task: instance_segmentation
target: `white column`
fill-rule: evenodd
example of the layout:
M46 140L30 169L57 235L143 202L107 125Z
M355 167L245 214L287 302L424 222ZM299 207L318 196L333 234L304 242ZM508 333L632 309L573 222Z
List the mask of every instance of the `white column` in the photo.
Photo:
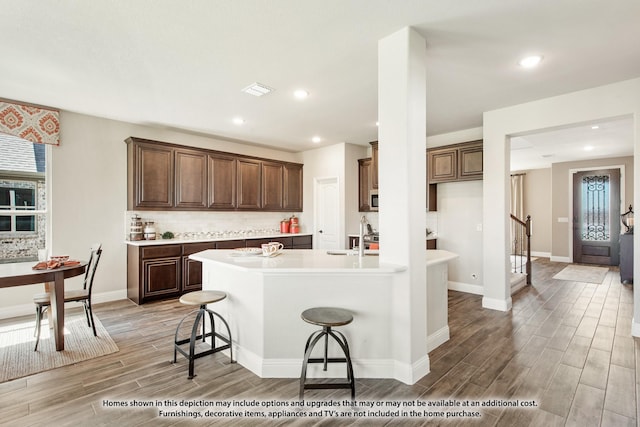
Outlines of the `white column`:
M409 269L398 275L392 293L393 310L391 343L396 363L396 378L411 385L429 372L429 361L427 353L426 302L426 250L425 246L426 204L426 46L424 38L411 28L405 28L379 41L378 52L378 90L379 192L380 196L379 225L381 241L380 261L404 265Z

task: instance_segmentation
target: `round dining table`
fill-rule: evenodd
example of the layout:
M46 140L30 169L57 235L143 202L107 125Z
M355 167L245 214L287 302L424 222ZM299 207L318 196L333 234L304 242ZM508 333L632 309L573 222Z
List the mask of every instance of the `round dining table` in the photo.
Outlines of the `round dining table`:
M28 285L32 284L45 283L51 296L51 317L53 324L54 338L57 351L64 350L64 285L65 279L81 275L85 273L87 265L87 261L80 261L80 263L69 266L64 266L53 269L36 270L32 268L35 264L32 262L10 263L0 264L0 288Z

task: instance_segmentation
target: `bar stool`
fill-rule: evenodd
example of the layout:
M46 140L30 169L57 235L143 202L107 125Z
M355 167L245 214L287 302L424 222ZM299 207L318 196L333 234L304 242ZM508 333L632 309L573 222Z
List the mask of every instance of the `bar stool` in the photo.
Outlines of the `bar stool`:
M213 304L226 298L226 293L219 291L195 291L182 295L179 301L184 305L199 306L199 310L195 310L186 315L180 322L176 330L174 342L174 356L173 363L176 363L177 353L178 351L189 360L189 374L188 379L192 379L195 376L194 371L194 363L195 359L221 351L229 349L230 355L230 363L234 363L233 358L232 340L230 329L224 318L214 311L207 308L207 304ZM178 334L180 329L184 321L196 311L197 311L196 317L189 338L178 340ZM204 344L207 337L211 337L211 347L203 352L195 353L196 342L201 339ZM218 317L224 325L228 334L228 338L216 332L214 320L214 316ZM211 332L206 332L204 314L207 313L211 324ZM180 346L189 342L189 352L183 350ZM216 338L227 344L219 346L215 346ZM202 323L202 334L198 334L200 320Z
M349 349L347 341L344 335L338 331L332 330L332 327L347 325L352 322L353 317L349 311L340 308L322 307L317 307L308 309L302 312L301 317L305 322L316 325L321 326L322 330L316 331L309 336L305 346L305 351L300 381L300 390L299 399L303 401L304 389L351 389L351 399L355 400L355 383ZM347 373L347 382L339 383L306 383L306 375L308 363L323 363L323 370L327 372L327 363L346 363ZM328 339L330 335L339 345L343 352L345 357L335 358L328 357ZM324 356L321 358L311 358L311 354L315 345L324 336Z

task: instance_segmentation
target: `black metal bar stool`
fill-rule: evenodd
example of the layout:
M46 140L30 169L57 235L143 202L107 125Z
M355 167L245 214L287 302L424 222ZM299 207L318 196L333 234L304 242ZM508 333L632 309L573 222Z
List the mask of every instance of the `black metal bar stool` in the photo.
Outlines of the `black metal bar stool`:
M305 351L300 381L300 390L299 399L303 399L305 389L351 389L351 400L355 399L355 383L349 349L347 341L344 335L338 331L332 330L332 327L347 325L352 322L353 317L349 311L339 308L321 307L307 309L301 314L301 318L306 322L315 325L322 326L322 330L316 331L309 336L305 346ZM327 363L346 363L347 373L347 382L339 383L306 383L306 375L308 363L323 363L323 370L327 372ZM335 358L328 357L328 339L330 335L339 345L343 352L345 357ZM311 355L314 347L323 336L324 338L324 356L320 358L312 358Z
M195 359L218 352L229 349L230 353L230 363L234 363L233 358L232 340L230 329L224 318L214 311L207 308L207 304L212 304L226 298L226 293L218 291L194 291L181 296L180 302L186 305L199 306L199 309L193 311L188 314L181 320L176 329L174 344L174 356L173 363L176 363L177 353L178 351L189 360L189 379L194 378L194 365ZM197 310L196 317L189 338L179 340L178 335L183 322ZM207 337L211 337L211 347L207 350L196 353L195 350L197 341L201 339L204 344ZM216 332L214 320L214 316L218 317L224 325L228 334L228 338ZM211 324L211 331L206 333L204 313L207 313ZM179 346L189 343L189 348L188 352ZM224 345L216 346L216 338L225 343ZM198 335L199 329L199 325L202 320L202 333Z

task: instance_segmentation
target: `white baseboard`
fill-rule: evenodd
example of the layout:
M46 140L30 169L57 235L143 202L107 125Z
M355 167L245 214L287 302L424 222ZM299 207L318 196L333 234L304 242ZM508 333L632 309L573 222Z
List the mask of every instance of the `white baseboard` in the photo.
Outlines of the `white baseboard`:
M5 319L29 315L33 315L35 319L35 305L31 303L29 304L24 304L0 308L0 319ZM92 303L94 304L127 299L127 290L123 290L99 293L94 293L92 297Z
M572 262L570 258L569 257L551 256L550 257L550 261L555 262L559 262L570 263Z
M636 322L635 319L632 319L632 331L631 329L632 336L636 337L640 337L640 323Z
M532 251L531 254L531 256L536 257L551 258L551 253L549 252L536 252Z
M445 326L432 334L427 336L427 351L430 352L436 348L443 344L450 339L450 331L448 326Z
M484 296L482 302L482 308L486 308L505 312L511 310L512 306L512 301L511 296L505 300L490 298Z
M430 367L428 354L413 364L404 364L391 359L352 359L353 370L356 378L392 378L407 384L413 384L430 372ZM234 344L234 357L237 362L261 378L300 378L302 364L302 358L290 359L264 359L258 355L239 346ZM307 378L339 378L345 376L345 369L344 364L328 364L327 371L323 371L322 364L309 364L307 370ZM228 356L228 351L222 352Z
M462 292L469 293L477 295L484 295L484 289L482 285L470 284L459 282L448 281L448 289L450 290Z

